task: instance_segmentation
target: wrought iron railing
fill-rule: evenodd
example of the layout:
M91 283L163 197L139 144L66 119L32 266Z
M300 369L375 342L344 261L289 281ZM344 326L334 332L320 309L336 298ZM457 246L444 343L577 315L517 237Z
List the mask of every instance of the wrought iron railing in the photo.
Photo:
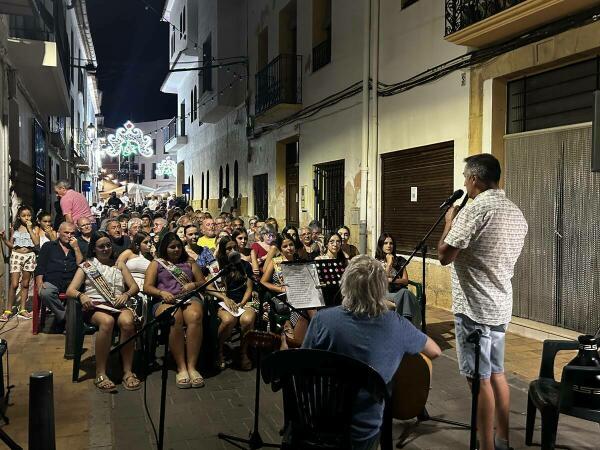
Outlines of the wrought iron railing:
M445 35L447 36L463 29L471 25L486 19L526 0L445 0Z
M313 48L312 55L312 72L316 71L326 65L330 63L331 59L331 39L328 38L324 41Z
M302 55L281 54L272 61L257 73L255 77L256 84L255 105L255 113L259 114L281 103L298 104L302 103Z
M177 136L177 117L174 117L169 123L166 128L163 129L163 136L165 144L169 142Z

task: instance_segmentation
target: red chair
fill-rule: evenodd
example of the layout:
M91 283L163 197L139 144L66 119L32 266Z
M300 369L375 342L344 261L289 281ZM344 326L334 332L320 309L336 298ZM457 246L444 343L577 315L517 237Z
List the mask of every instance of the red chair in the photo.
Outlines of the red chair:
M32 314L32 333L36 336L39 332L40 328L42 328L45 322L47 308L43 306L41 300L38 295L38 291L37 286L34 285L33 291ZM59 293L59 299L64 303L66 300L66 293Z

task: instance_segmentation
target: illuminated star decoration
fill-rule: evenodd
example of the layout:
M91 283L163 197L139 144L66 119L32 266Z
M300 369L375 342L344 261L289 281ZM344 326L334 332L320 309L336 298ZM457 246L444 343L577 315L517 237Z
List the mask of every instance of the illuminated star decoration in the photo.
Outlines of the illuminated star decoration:
M110 134L107 138L108 145L104 145L103 149L109 156L114 157L121 155L125 157L139 154L145 157L149 157L153 155L152 140L150 136L146 135L130 121L127 121L123 127L118 128L114 134Z
M161 176L165 175L165 176L169 177L175 174L177 167L177 163L169 158L171 157L167 157L158 163L155 171L156 175Z

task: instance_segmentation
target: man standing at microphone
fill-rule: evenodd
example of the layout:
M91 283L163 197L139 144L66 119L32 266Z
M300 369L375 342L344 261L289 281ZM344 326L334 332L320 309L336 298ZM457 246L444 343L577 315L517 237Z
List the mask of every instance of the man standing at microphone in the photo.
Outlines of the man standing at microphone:
M501 172L499 161L491 154L480 154L465 158L464 183L468 197L474 200L463 209L452 206L447 213L445 227L438 245L439 260L443 266L452 263L452 292L455 320L457 353L460 373L471 383L474 375L475 356L474 345L467 342L467 336L476 329L481 330L480 377L481 381L477 415L479 450L504 450L509 448L509 387L504 374L504 359L505 333L512 314L512 279L516 262L521 252L528 227L522 213L516 205L506 198L504 191L498 188ZM496 420L496 433L494 437L494 420Z

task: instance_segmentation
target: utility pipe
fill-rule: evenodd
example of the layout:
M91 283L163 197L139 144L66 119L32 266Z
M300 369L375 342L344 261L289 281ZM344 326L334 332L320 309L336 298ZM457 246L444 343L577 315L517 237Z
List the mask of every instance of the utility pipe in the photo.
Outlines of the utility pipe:
M369 219L370 227L372 231L371 241L370 242L372 251L376 246L377 237L376 233L378 221L378 194L379 190L378 179L378 160L379 156L378 145L378 93L379 57L379 38L380 16L380 0L372 0L373 12L372 10L371 61L372 92L373 98L370 113L370 137L369 160L369 176L371 215Z
M363 72L362 95L362 137L361 170L360 203L359 212L360 210L359 228L359 250L361 254L366 254L367 248L367 208L368 204L369 146L369 94L370 51L371 41L370 37L371 25L371 0L365 2L365 8L363 39Z

